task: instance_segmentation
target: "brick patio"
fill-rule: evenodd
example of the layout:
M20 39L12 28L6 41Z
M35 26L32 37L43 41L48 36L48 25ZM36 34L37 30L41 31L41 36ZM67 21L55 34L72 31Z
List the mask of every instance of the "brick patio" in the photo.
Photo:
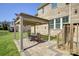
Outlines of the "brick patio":
M60 52L57 50L56 50L55 46L56 48L56 42L54 41L47 42L49 41L41 43L39 43L34 41L30 41L27 37L27 39L23 39L24 45L23 43L24 49L24 51L19 53L23 56L66 56L64 55L69 56L69 54L67 54ZM14 40L14 41L16 45L20 52L20 40Z

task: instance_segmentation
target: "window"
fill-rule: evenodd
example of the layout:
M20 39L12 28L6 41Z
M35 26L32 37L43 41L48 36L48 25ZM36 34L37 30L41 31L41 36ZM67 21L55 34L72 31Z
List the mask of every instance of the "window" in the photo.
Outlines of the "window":
M60 18L57 18L56 21L56 28L58 29L59 28L60 30Z
M57 7L57 3L52 3L52 8L56 8Z
M45 28L46 30L46 25Z
M50 28L54 29L54 20L55 19L49 21Z
M61 19L63 19L63 23L68 23L69 22L69 18L70 17L66 16Z
M38 11L39 14L43 14L44 12L44 8L42 8L39 10Z
M38 30L38 25L37 28Z
M44 15L44 8L42 8L42 12Z
M38 16L38 12L37 14L34 15L37 16Z
M43 14L44 12L44 8L39 9L41 10L40 13Z
M75 14L77 14L77 9L75 9Z
M69 3L66 3L66 5L69 5Z

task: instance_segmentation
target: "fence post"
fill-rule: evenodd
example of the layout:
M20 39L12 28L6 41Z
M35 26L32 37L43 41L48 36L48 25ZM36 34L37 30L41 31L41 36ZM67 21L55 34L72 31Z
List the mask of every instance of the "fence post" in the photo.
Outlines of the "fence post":
M78 55L78 23L77 25L77 44L76 45L77 51L76 51Z
M63 27L63 47L65 50L65 24Z
M57 46L59 49L59 33L57 36Z

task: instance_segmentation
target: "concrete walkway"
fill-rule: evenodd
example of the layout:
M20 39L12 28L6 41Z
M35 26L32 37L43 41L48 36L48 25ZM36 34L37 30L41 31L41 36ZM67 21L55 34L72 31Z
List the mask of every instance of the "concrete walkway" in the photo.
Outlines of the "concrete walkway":
M56 42L54 41L49 41L51 42L46 41L48 42L39 43L35 41L29 41L28 37L27 39L23 39L23 44L24 42L23 46L24 44L24 51L22 52L21 53L22 56L64 56L69 54L64 54L55 49L56 45ZM20 51L20 40L14 40L15 43L19 51Z

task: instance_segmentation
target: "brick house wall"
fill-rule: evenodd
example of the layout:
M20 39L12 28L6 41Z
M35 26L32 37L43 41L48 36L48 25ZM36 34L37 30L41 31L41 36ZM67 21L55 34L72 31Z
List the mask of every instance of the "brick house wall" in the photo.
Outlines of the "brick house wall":
M50 20L54 20L54 28L51 28L51 35L53 35L53 36L58 34L61 30L63 26L63 18L64 16L68 16L69 18L69 4L65 3L57 3L57 5L54 9L52 6L52 3L48 4L36 11L39 11L36 13L38 13L37 17L45 18L46 19ZM77 3L72 3L72 12L71 10L72 16L72 22L76 23L79 22L79 19L78 21L79 17L79 12L78 12L79 8L79 4ZM47 35L48 33L48 24L43 24L45 25L40 25L36 26L36 32L39 33L44 34L42 35ZM60 18L60 28L56 28L56 24L55 21L56 23L56 18ZM31 31L33 34L34 31L34 29L33 31L34 27L31 27ZM70 20L67 22L70 23ZM76 11L77 13L75 13ZM43 10L43 11L42 12L42 10Z

